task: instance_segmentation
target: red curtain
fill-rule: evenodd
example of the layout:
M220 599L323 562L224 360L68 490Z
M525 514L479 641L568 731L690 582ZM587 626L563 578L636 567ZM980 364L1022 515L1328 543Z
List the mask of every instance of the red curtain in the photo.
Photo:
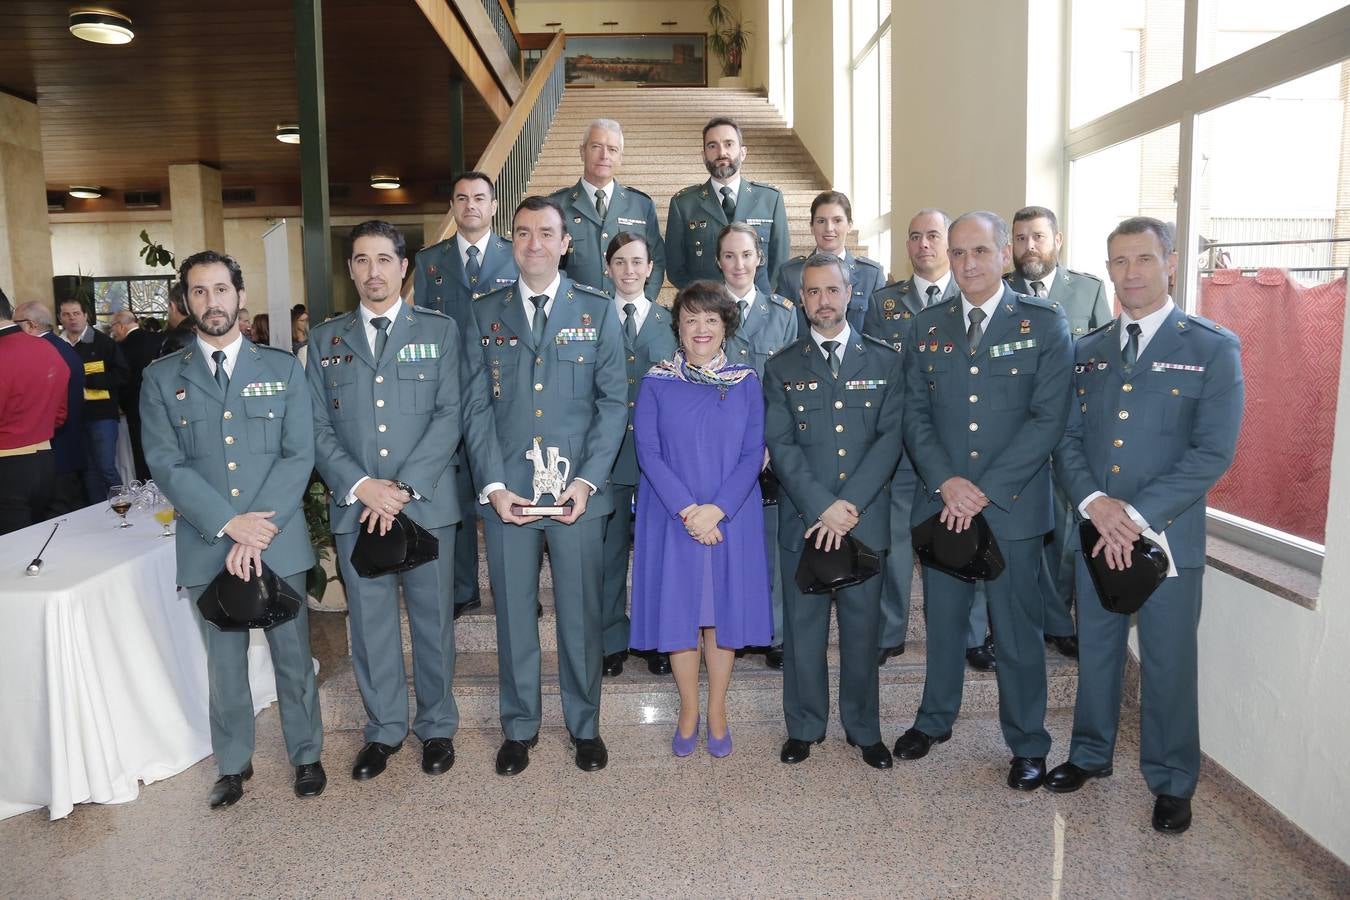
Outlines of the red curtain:
M1280 269L1262 269L1252 277L1235 270L1219 270L1201 280L1199 313L1233 330L1241 338L1245 393L1245 413L1234 464L1209 495L1210 506L1319 543L1324 543L1346 295L1346 278L1313 287L1302 287Z

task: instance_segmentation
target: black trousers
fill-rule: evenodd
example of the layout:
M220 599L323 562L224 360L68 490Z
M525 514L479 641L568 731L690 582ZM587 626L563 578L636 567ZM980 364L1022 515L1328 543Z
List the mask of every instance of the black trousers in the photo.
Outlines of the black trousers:
M45 519L55 481L55 453L51 450L43 450L35 453L0 458L0 534L5 534L22 529Z

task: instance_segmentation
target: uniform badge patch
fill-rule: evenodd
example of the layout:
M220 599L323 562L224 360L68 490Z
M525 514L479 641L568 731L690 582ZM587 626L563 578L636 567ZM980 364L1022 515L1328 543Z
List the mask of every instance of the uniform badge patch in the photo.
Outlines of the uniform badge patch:
M588 314L582 314L580 322L584 326L589 326L592 321L592 317Z
M508 338L508 343L510 347L516 347L518 343L518 339L515 335Z
M481 340L481 344L483 347L487 347L491 344L491 339L487 336L482 336Z
M808 382L808 390L814 391L818 389L818 381L812 380Z
M399 362L439 359L439 345L432 343L407 344L399 350L396 359Z
M929 326L927 334L931 336L936 334L938 330L938 326L934 325Z
M1019 326L1019 333L1025 335L1030 333L1031 329L1031 321L1029 320L1025 319L1020 321Z
M331 340L331 345L336 346L340 344L340 337L334 336Z
M1010 355L1019 350L1034 348L1037 344L1036 339L1029 339L1027 340L1010 342L994 346L990 348L989 353L991 358L997 358Z
M800 381L795 383L795 390L800 391L805 390L805 382Z
M948 354L952 352L954 348L954 344L951 342L946 342L943 347L943 352Z
M896 306L896 301L893 299L886 299L883 304L883 309L887 311L894 310Z
M176 399L180 401L184 400L186 396L186 392L184 388L180 388L176 390L175 395Z
M496 346L504 346L504 339L502 336L498 336L495 340Z

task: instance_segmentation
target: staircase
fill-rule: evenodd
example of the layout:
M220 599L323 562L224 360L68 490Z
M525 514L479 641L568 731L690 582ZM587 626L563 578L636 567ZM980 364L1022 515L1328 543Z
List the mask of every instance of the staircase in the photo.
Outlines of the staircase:
M763 97L751 91L714 89L576 89L565 92L529 184L529 194L545 194L575 183L582 173L578 149L586 125L595 118L615 118L625 129L625 154L618 180L651 194L663 223L673 193L707 178L700 151L702 125L715 114L729 114L740 122L748 152L744 176L778 186L785 194L794 254L805 252L813 245L808 226L810 203L827 186L800 141ZM457 620L455 692L463 726L498 729L496 636L493 601L480 530L480 583L483 607ZM603 681L601 723L619 724L674 723L679 699L672 677L650 675L643 659L630 658L621 676ZM881 668L881 720L888 737L911 723L919 704L925 675L925 633L922 590L917 574L905 653ZM766 668L761 655L748 655L737 662L728 700L732 722L782 723L782 673ZM324 726L330 730L359 729L366 718L348 658L326 662L320 690ZM545 726L562 726L551 574L545 563L540 586L543 710ZM1050 708L1071 708L1076 691L1077 664L1047 648ZM993 674L967 670L963 709L971 713L997 710L997 685ZM838 662L837 625L832 622L829 652L832 688L837 690ZM403 621L405 667L411 680L411 655L406 616ZM667 283L662 297L668 304L675 290ZM832 735L841 730L836 715L829 726Z
M807 253L814 245L809 229L810 205L817 194L830 188L802 143L764 96L749 90L702 88L671 88L667 89L570 89L564 94L531 177L526 193L547 195L560 188L575 185L583 172L578 150L588 124L596 118L611 118L623 125L625 141L624 160L617 177L620 182L645 192L653 198L663 231L671 197L686 186L706 181L709 177L702 160L701 131L709 118L725 114L739 121L748 153L741 175L752 180L776 186L783 192L791 232L792 254ZM674 298L674 288L667 281L661 298L668 305ZM857 252L856 234L852 234L848 245Z

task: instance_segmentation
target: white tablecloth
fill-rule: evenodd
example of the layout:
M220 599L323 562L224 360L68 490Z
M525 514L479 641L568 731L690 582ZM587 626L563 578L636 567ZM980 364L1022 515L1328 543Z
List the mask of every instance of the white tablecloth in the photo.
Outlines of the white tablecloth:
M51 532L52 521L0 537L0 786L0 819L46 806L52 819L66 817L77 802L120 803L137 798L140 781L148 784L183 771L210 754L205 647L186 595L176 591L174 541L159 537L162 528L146 513L132 513L133 528L120 529L104 504L66 515L44 557L42 575L28 578L24 570ZM275 683L265 637L255 630L249 651L250 675L255 711L275 701Z

